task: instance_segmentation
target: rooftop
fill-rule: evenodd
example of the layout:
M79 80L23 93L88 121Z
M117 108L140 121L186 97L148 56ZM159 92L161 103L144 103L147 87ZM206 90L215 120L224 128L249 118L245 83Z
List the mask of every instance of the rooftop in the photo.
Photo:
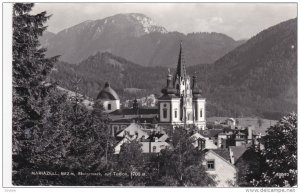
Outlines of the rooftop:
M230 154L228 149L210 149L213 151L217 154L223 158L227 161L230 162Z

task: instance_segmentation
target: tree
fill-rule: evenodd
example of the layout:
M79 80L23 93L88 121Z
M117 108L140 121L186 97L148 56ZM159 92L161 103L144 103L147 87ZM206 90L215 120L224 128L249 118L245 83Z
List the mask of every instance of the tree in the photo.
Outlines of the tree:
M250 146L243 154L235 163L235 165L238 169L237 178L237 182L238 186L243 187L251 187L254 185L250 182L254 179L259 179L260 177L260 172L264 166L264 161L260 155L261 153L261 149L256 146Z
M261 163L258 177L257 177L250 181L254 186L275 187L292 186L296 185L297 181L297 115L294 113L292 113L287 116L283 117L277 124L268 128L266 136L263 138L264 144L264 148L260 154Z
M118 158L117 164L118 164L116 168L121 172L128 174L128 176L123 177L125 178L120 178L119 182L123 185L144 185L142 173L144 172L144 165L145 167L144 157L141 146L142 146L138 141L134 140L129 142L125 142L121 147L121 149ZM132 175L133 173L137 174L137 176Z
M40 48L38 37L47 29L43 24L50 18L44 12L34 15L29 14L34 4L32 3L15 3L13 6L13 59L12 63L13 67L13 118L12 123L13 139L12 143L14 156L13 157L13 168L14 172L13 183L18 184L20 180L25 180L24 176L18 175L31 167L30 157L35 143L32 139L36 137L37 133L41 133L43 116L45 115L44 106L47 95L53 87L45 85L45 81L54 64L57 60L58 56L50 58L45 57L46 48ZM28 138L30 135L30 141Z
M88 172L100 172L106 169L109 165L108 161L112 156L114 142L108 134L109 131L107 118L101 113L101 109L96 108L92 111L87 110L81 103L82 98L78 91L78 85L75 84L75 96L71 97L57 89L56 84L48 83L48 77L49 73L58 57L46 58L45 54L46 49L40 47L38 38L46 28L42 24L49 19L45 12L35 15L29 14L34 4L22 3L16 3L13 7L13 149L14 153L13 160L13 183L16 185L95 185L100 178L65 176L45 176L31 175L35 171L54 171L58 173L62 171L77 173L77 171Z
M199 150L192 145L192 140L190 137L193 131L188 131L180 127L178 127L173 131L169 134L171 139L171 143L173 148L169 148L162 150L159 159L159 173L161 177L161 181L163 185L192 186L214 186L215 184L213 177L206 173L206 168L202 165L204 157L204 152L201 150Z
M135 171L141 171L143 167L144 160L141 147L142 145L137 141L134 140L130 142L125 142L121 147L118 160L119 167L122 168L123 172L127 172L129 173Z

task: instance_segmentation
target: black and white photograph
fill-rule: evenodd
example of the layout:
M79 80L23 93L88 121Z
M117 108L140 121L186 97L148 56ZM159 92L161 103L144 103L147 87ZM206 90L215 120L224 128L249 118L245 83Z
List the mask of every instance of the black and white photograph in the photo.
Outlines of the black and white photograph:
M80 2L11 2L5 3L9 14L4 15L11 20L9 38L2 37L11 44L2 44L3 50L10 50L8 57L12 61L3 60L2 76L10 76L4 79L2 90L2 114L10 118L4 118L2 141L9 141L1 144L9 153L2 156L2 161L11 160L3 166L2 180L6 178L11 184L4 192L14 192L19 187L86 187L107 188L133 187L144 188L167 187L196 187L198 192L206 188L210 191L221 191L227 188L238 189L248 192L295 192L298 187L297 131L298 81L297 70L298 2L188 2L147 2L92 2L88 3ZM10 104L10 108L5 108L5 104ZM3 30L8 26L2 23ZM5 69L11 69L9 75Z

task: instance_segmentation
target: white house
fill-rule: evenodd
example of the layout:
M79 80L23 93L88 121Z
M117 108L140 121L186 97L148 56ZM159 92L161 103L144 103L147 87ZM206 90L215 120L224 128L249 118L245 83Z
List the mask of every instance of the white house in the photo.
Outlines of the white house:
M214 150L208 150L205 155L205 158L204 165L206 165L207 171L210 175L214 175L215 176L215 180L217 183L216 187L232 187L236 185L236 181L237 169L234 165L230 163L230 158L229 153L227 150L223 149L216 149Z

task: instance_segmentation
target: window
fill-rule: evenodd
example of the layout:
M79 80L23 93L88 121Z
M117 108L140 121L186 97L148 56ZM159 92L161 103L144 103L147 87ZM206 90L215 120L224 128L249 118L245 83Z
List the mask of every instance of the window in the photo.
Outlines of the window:
M186 119L190 120L190 114L188 112L188 118Z
M177 109L175 109L175 113L174 111L175 114L174 117L177 118Z
M153 146L153 152L156 152L156 146Z
M167 109L165 107L163 110L163 118L166 119L167 117Z
M111 110L111 104L108 104L108 110Z
M207 142L203 139L199 138L198 141L198 147L201 151L202 150L206 148L206 144L204 143Z
M202 109L200 109L200 117L202 117Z
M207 169L210 170L214 170L215 168L215 161L213 160L208 160L207 163Z

